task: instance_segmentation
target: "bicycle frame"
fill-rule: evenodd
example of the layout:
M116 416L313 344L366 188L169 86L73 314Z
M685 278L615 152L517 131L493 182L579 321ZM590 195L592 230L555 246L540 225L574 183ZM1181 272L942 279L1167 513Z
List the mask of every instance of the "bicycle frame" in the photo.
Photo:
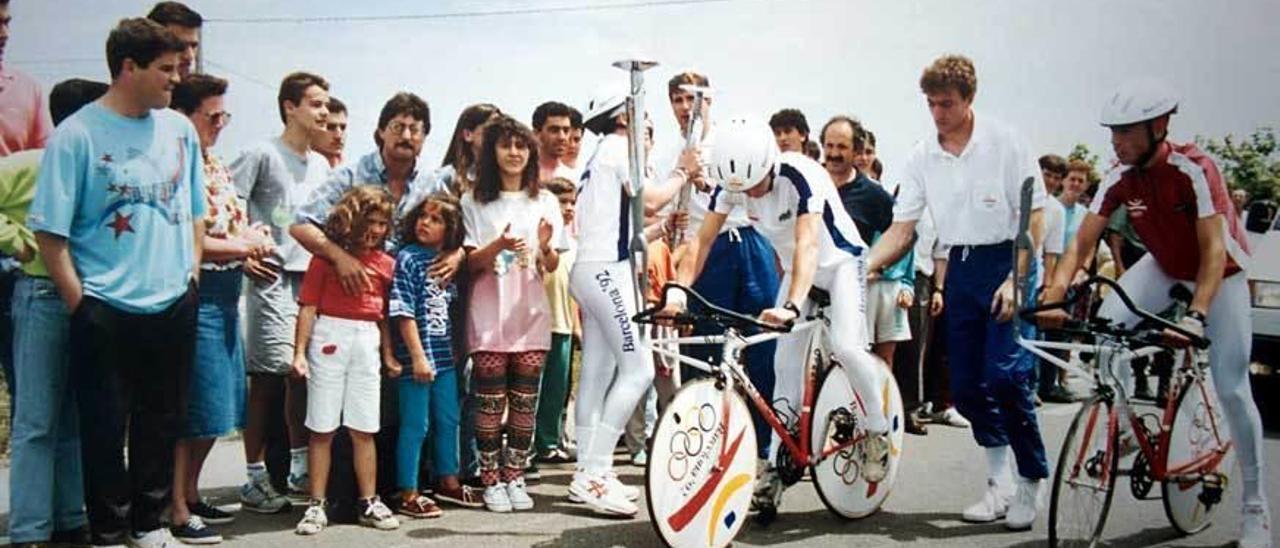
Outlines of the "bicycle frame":
M826 347L828 321L821 310L804 321L796 323L788 333L770 332L744 336L735 328L728 327L722 335L693 336L647 340L642 343L652 351L709 373L725 385L725 399L736 389L741 391L777 435L795 462L813 465L840 451L856 444L865 434L856 435L848 441L816 453L810 445L809 431L812 424L812 408L817 396L821 360ZM745 348L799 333L809 333L805 352L804 381L799 411L797 435L793 435L774 411L771 402L767 402L750 380L738 359ZM723 344L722 357L718 365L684 355L667 347L677 347L681 344ZM861 396L855 391L858 406L865 411ZM721 405L727 406L727 400Z
M1119 449L1114 446L1119 434L1120 421L1127 418L1135 440L1150 466L1150 476L1156 481L1169 480L1183 482L1199 481L1204 478L1203 470L1213 470L1232 447L1233 441L1222 442L1216 413L1212 412L1214 398L1205 392L1205 385L1199 381L1205 374L1203 368L1190 361L1194 359L1187 350L1178 350L1176 362L1181 364L1175 372L1177 379L1169 384L1177 390L1167 397L1156 438L1152 440L1139 415L1133 412L1126 385L1114 372L1126 370L1134 359L1153 356L1165 350L1157 346L1147 346L1131 350L1123 342L1101 334L1095 344L1030 340L1018 336L1018 343L1039 357L1063 369L1085 376L1092 376L1095 382L1094 393L1113 403L1113 412L1107 417L1108 439L1107 455ZM1187 390L1200 390L1211 411L1207 415L1217 448L1189 462L1168 467L1167 460L1172 427L1182 393ZM1095 351L1097 365L1092 374L1071 362L1049 353L1048 349L1074 351ZM1086 423L1085 439L1089 439L1097 423L1096 408ZM1082 463L1086 447L1082 446L1074 466L1077 472Z

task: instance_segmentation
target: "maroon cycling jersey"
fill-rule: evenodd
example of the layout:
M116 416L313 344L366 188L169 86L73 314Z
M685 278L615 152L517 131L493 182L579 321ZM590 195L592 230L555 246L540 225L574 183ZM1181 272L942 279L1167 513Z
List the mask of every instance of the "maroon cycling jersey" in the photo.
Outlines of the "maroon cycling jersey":
M1197 219L1221 214L1227 258L1224 277L1240 272L1249 262L1248 243L1225 184L1217 167L1211 159L1193 144L1179 145L1170 143L1158 152L1156 162L1148 169L1137 169L1130 166L1119 166L1105 176L1090 211L1108 218L1117 207L1127 206L1130 224L1163 271L1173 278L1194 282L1201 261L1195 224Z

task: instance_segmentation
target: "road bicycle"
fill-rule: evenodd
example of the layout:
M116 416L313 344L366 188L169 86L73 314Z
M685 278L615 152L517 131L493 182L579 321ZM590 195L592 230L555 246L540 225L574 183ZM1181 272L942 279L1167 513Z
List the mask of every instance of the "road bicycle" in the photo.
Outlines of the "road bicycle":
M1146 321L1131 329L1098 318L1068 322L1060 332L1085 342L1054 342L1019 338L1020 344L1043 359L1093 381L1092 395L1084 402L1071 423L1059 455L1051 493L1049 516L1049 540L1052 547L1097 546L1101 541L1118 476L1128 476L1131 493L1139 500L1148 499L1156 483L1160 483L1165 512L1174 528L1184 534L1194 534L1208 526L1229 485L1235 457L1222 411L1218 406L1211 376L1207 371L1207 339L1193 335L1169 321L1138 308L1120 286L1109 278L1093 277L1083 286L1109 286L1129 310ZM1131 399L1130 373L1133 360L1172 352L1175 364L1163 406L1149 405ZM1033 307L1021 315L1027 321L1038 311L1068 307L1084 292L1076 292L1062 302ZM1173 348L1163 333L1168 328L1178 332L1192 341L1189 348ZM1076 352L1093 356L1089 364L1053 355L1049 350ZM1132 464L1122 470L1121 459L1134 452Z
M665 285L659 304L634 316L635 322L691 326L700 321L722 326L724 334L651 339L645 343L649 350L710 373L708 377L686 383L675 395L655 425L646 477L648 511L659 537L670 546L723 546L731 543L746 521L757 478L757 439L747 404L748 400L782 441L774 465L784 485L793 485L808 471L823 503L835 514L852 520L876 512L889 494L896 478L902 451L904 411L897 386L887 366L881 361L848 366L878 368L879 385L851 387L840 363L834 361L827 344L830 324L824 310L830 303L829 293L815 287L810 293L813 312L793 324L779 327L713 305L692 289L672 283ZM802 397L795 420L785 420L752 384L740 361L744 348L786 336L807 337L804 359ZM878 390L890 428L890 451L886 475L876 483L864 478L862 443L869 435L865 428L867 411L862 394ZM722 359L716 364L680 355L680 344L723 344ZM660 315L671 291L683 291L695 310L675 316Z

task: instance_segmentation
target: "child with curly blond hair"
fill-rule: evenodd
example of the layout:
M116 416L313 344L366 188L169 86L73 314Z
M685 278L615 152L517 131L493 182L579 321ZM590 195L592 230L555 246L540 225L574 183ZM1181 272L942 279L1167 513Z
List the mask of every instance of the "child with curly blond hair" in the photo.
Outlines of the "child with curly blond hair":
M370 281L358 294L348 294L342 287L335 266L321 257L312 257L302 283L292 373L307 380L308 399L305 425L310 430L309 451L311 502L295 531L303 536L319 533L328 523L325 507L333 437L341 422L350 431L359 499L357 508L361 525L386 530L398 528L398 520L376 495L376 452L373 436L379 430L380 378L381 361L394 365L385 316L388 291L393 279L394 259L383 251L394 206L389 194L375 186L357 186L343 195L330 214L324 228L327 237L357 258L364 266Z

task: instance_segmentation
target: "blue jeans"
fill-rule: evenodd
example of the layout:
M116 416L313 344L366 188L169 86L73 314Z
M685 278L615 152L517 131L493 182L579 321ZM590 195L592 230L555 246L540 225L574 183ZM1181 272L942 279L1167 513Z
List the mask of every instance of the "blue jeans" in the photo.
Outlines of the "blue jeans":
M413 380L409 362L405 362L405 370L398 382L400 423L397 443L396 472L397 487L404 490L419 489L419 462L426 435L431 432L432 476L437 482L441 476L457 475L459 470L459 406L456 368L452 367L438 371L434 382L420 383Z
M72 530L86 525L87 521L83 506L82 471L80 450L79 423L74 395L69 385L68 313L52 282L47 279L22 276L17 283L12 303L15 321L14 344L17 407L13 422L12 467L10 473L11 508L9 530L12 542L47 542L54 531Z
M1043 440L1040 433L1034 403L1035 361L1024 357L1029 353L1016 343L1013 321L999 322L991 311L992 298L1012 269L1012 243L977 246L956 246L951 249L944 300L952 397L959 412L972 422L973 435L980 447L1010 446L1015 455L1019 475L1028 479L1040 479L1048 476ZM1024 336L1034 336L1033 332L1023 332Z
M774 250L767 240L754 229L749 227L720 233L710 250L703 270L692 288L713 304L733 311L754 316L774 305L779 289L779 279ZM771 341L750 346L744 353L743 365L751 381L766 401L772 402L775 382L774 358L777 344ZM767 459L772 430L755 409L750 407L758 442L758 457ZM712 363L719 362L722 352L721 345L685 345L680 349L683 354ZM713 323L704 323L695 327L694 333L698 335L721 334L724 329ZM702 371L683 365L682 377L686 381L702 376Z

